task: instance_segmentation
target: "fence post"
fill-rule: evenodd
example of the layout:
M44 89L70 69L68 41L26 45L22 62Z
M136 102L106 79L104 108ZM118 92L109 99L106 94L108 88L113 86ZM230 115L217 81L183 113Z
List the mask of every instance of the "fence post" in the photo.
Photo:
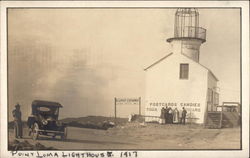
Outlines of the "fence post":
M219 128L222 128L223 115L223 105L222 108L220 115L220 121Z

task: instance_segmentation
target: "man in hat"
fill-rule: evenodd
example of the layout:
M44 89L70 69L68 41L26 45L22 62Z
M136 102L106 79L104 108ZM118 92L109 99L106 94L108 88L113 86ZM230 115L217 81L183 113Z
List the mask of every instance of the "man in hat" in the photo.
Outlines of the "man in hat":
M15 108L12 112L14 119L14 128L15 138L22 138L22 124L21 115L20 106L18 102L15 106Z
M183 106L182 110L181 121L181 123L185 125L186 116L187 112L185 108Z

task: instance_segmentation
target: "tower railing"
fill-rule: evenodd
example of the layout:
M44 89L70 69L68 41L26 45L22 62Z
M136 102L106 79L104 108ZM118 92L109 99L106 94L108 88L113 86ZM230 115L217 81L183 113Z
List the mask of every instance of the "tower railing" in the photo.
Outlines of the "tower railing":
M206 40L206 29L205 29L201 27L185 26L187 27L176 27L175 29L175 33L174 37L177 38L187 37L188 38L196 38L204 40Z

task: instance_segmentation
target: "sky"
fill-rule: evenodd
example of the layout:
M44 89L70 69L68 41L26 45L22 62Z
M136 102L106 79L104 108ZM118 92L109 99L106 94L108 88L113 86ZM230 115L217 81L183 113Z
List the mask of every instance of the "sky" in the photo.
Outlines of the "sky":
M166 40L174 35L174 19L175 9L137 9L105 9L101 8L89 9L8 9L8 97L9 119L11 119L11 112L18 101L21 105L24 121L30 113L31 102L36 99L56 101L61 103L64 107L60 112L60 118L73 117L79 117L91 115L114 116L114 98L142 98L142 110L144 106L145 84L145 68L169 53L170 47ZM200 63L210 68L219 80L220 103L224 101L231 101L240 102L240 9L199 9L200 17L200 26L207 29L207 40L200 48ZM138 113L138 106L132 105L122 105L117 108L117 117L127 117L131 112Z

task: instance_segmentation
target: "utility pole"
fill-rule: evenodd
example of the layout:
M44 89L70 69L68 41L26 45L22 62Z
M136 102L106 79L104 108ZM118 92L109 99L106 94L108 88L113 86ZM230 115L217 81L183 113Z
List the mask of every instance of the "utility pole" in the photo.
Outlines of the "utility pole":
M114 98L114 108L115 120L116 118L116 98Z
M139 115L141 115L141 97L139 97Z

